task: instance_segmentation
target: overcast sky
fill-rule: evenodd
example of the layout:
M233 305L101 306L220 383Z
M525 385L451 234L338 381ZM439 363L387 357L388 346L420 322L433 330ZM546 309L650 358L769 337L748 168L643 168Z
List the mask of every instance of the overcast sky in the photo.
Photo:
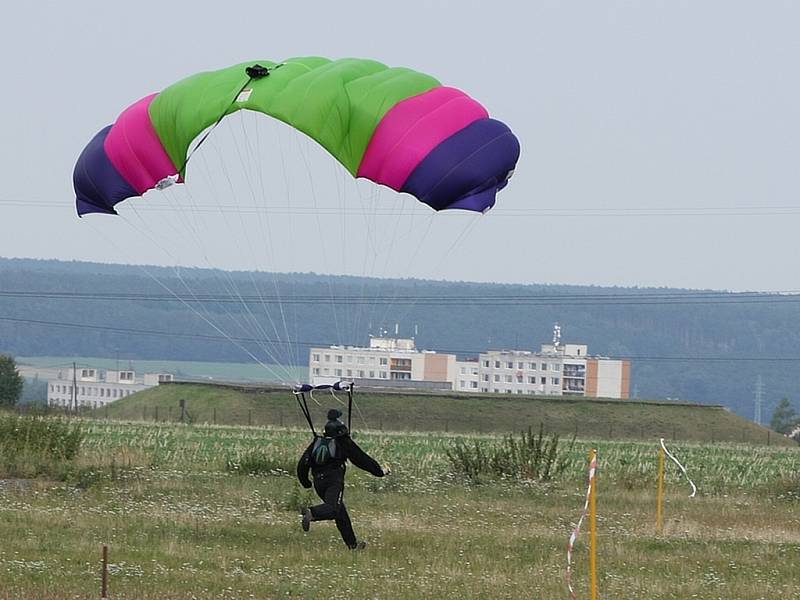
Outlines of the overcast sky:
M466 2L208 2L74 2L16 2L5 5L0 26L0 64L2 75L0 161L4 184L0 194L0 256L195 265L493 281L780 290L800 289L796 250L800 220L800 81L798 77L800 2L610 2ZM495 215L430 217L415 207L406 214L364 219L365 207L395 208L413 200L344 180L331 158L281 128L242 117L221 130L198 164L190 168L189 191L175 190L150 204L178 203L173 211L145 211L121 219L99 216L80 220L74 215L71 173L76 158L89 139L130 103L193 73L253 59L279 59L303 55L371 57L391 65L413 67L468 92L513 129L521 141L522 155L512 183L499 196ZM320 217L295 213L245 217L226 212L224 228L211 212L195 211L196 227L171 234L167 228L180 226L186 201L207 207L220 195L244 204L330 206ZM253 168L234 166L235 126L252 126L259 137L256 161L277 155L257 178ZM225 177L213 157L226 154L234 180L229 192L212 191ZM247 188L265 173L275 185L271 188ZM337 206L347 207L346 216L331 214ZM252 251L252 239L265 251Z

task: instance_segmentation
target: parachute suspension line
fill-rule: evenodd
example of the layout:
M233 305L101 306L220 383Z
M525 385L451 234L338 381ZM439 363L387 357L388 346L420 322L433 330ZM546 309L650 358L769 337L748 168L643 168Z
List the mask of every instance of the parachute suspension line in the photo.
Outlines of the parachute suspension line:
M196 243L200 252L215 278L232 298L238 297L246 312L250 314L250 319L240 317L228 310L227 307L223 308L225 315L245 333L252 335L254 325L262 334L261 340L256 337L256 342L268 359L278 366L282 366L280 360L276 357L277 349L268 347L266 333L249 310L249 308L239 292L235 282L230 274L212 265L200 241L199 228L196 232ZM207 318L212 319L210 311L195 295L193 291L177 272L178 277L198 304L205 311ZM188 187L184 187L185 193L191 208L195 207L195 201L193 195ZM219 271L223 272L228 280L228 284L218 276ZM273 377L279 373L273 369L268 370ZM287 369L286 372L278 379L285 378L290 375ZM189 214L196 217L195 210L188 210ZM180 220L189 222L190 218ZM250 327L245 326L249 320ZM290 383L285 379L284 383ZM223 220L227 221L223 215ZM137 212L137 216L141 217Z
M221 280L223 285L227 292L232 298L237 296L243 305L246 311L248 311L246 303L242 298L234 279L232 278L231 274L223 270L212 267L215 272L219 271L223 272L227 281ZM275 346L272 353L264 348L265 352L275 364L283 368L288 379L292 379L290 372L279 358L281 351ZM229 223L218 202L217 207L223 221L228 229L230 236L237 240L238 245L238 236L233 233ZM282 341L281 337L273 320L268 312L267 316L277 340L276 344L280 345ZM217 192L214 183L214 178L210 178L212 192L215 196L222 197ZM203 161L203 165L209 173L208 166L205 160L205 154L199 155ZM232 188L232 183L228 175L229 184ZM255 327L259 328L259 323L256 321ZM266 335L261 328L266 342ZM255 319L251 312L251 320ZM216 149L219 156L219 152L215 146L211 146ZM224 161L222 161L223 169L227 172L224 168ZM191 198L191 193L188 194ZM247 332L252 334L252 331ZM246 330L243 326L242 328Z
M276 363L284 373L287 383L294 379L285 361L280 357L288 351L279 347L283 339L272 317L267 309L260 290L254 279L252 272L247 273L251 283L261 299L265 313L279 344L273 346L271 351L266 348L266 341L269 337L260 321L255 316L247 303L243 298L238 285L231 274L223 270L224 275L229 282L228 293L239 299L249 319L248 320L263 340L262 348L272 361ZM240 233L235 232L221 205L217 202L218 211L229 234L229 238L235 240L240 256L245 254L240 243L240 238L244 236L250 249L251 258L254 254L241 212L239 210ZM211 147L215 151L225 179L228 185L232 197L236 197L236 191L230 174L223 156L216 144L212 143ZM287 335L286 344L290 346L291 342ZM209 180L213 182L214 178L209 176ZM207 162L203 167L208 168Z
M479 213L472 218L468 220L467 224L463 227L458 235L447 249L441 256L439 261L425 278L430 279L435 279L447 259L474 227L483 214ZM400 318L405 320L417 304L415 299L407 305ZM435 213L437 216L439 213Z
M137 265L141 271L171 295L177 300L188 308L217 332L249 356L268 371L277 376L273 369L263 363L244 346L234 339L214 323L208 319L182 298L175 293L171 288L162 282L142 265ZM98 234L124 254L124 252L114 239L108 236L98 228L90 224ZM130 224L130 220L125 221Z
M216 121L206 132L203 136L187 155L181 166L178 170L178 175L182 175L189 161L194 154L221 122L227 114L230 109L237 101L242 92L255 80L261 79L269 75L271 70L278 68L283 65L279 64L271 69L258 64L246 68L245 72L248 77L247 81L236 91L227 107L221 113Z
M314 427L304 392L294 392L295 397L314 437L315 438L319 437Z
M290 244L294 238L294 234L293 217L291 213L291 193L290 180L287 170L283 139L283 133L278 121L274 119L272 126L275 133L273 137L277 140L279 151L281 170L282 171L288 217L288 238L290 246L289 251L290 256L294 255L293 248ZM276 278L273 278L273 285L277 295L280 294ZM281 313L281 317L285 325L285 315L282 303L279 303ZM295 292L295 282L290 279L289 284L291 293ZM296 304L293 308L296 317L297 311ZM295 324L295 333L299 332ZM299 358L299 346L296 350ZM296 364L300 364L299 360Z
M313 176L306 153L304 151L302 143L298 140L297 144L301 155L308 179L314 208L315 219L319 233L319 238L322 244L322 254L324 271L328 272L327 280L329 295L331 302L331 310L333 314L338 344L342 346L342 338L335 301L335 296L331 280L332 275L329 273L327 258L327 251L325 245L325 237L319 216L317 196Z
M251 143L250 137L245 126L245 120L244 111L240 111L240 126L246 145L247 153L256 165L260 189L260 194L265 207L267 206L265 200L267 193L264 183L262 161L260 161L260 136L258 132L258 126L260 119L255 119L256 127L256 151L254 152ZM291 342L293 341L288 327L280 291L275 270L271 270L273 286L276 293L282 323L287 342L286 353L286 364L299 365L296 355L297 350ZM259 236L262 240L267 260L274 262L276 257L272 243L272 234L269 219L264 222L265 215L259 214L259 222L261 229L266 230L268 235ZM250 182L249 175L247 178L254 204L258 204L257 194ZM263 296L259 287L258 292L265 314L269 315ZM239 148L237 143L237 153ZM295 338L297 337L295 328Z
M248 272L250 282L260 299L263 311L269 320L278 339L282 339L268 310L260 287L256 282L253 274L253 270L259 270L255 261L256 253L241 211L238 214L240 227L251 259L252 270ZM280 361L288 373L292 355L291 346L291 339L283 312L283 304L279 296L279 306L281 313L286 343L286 347L283 353L276 351L279 355L283 354L283 360ZM231 132L231 140L234 146L241 165L245 165L247 161L244 160L245 156L252 157L253 153L250 149L249 141L242 121L242 128L249 150L243 153L236 135ZM257 195L253 185L251 174L246 172L245 179L253 202L257 204ZM231 193L235 196L233 182L224 160L220 157L225 176L231 189ZM261 331L265 339L268 337L258 321L253 314L254 320ZM274 260L274 257L267 256L267 261ZM227 220L225 226L230 226ZM258 219L261 223L261 214ZM265 250L269 249L265 245Z

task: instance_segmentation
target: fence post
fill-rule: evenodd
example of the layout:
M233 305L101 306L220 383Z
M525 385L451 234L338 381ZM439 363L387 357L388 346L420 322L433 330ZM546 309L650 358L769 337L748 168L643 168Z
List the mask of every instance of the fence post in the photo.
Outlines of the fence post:
M106 544L103 544L102 549L102 565L101 588L101 600L107 600L108 598L108 548Z
M186 400L182 398L182 399L179 400L179 404L181 412L180 419L181 423L185 423L186 421Z
M663 534L663 513L664 491L665 454L663 446L659 450L658 480L657 495L656 530L657 534Z
M769 430L767 430L767 445L770 446L771 444L771 431Z

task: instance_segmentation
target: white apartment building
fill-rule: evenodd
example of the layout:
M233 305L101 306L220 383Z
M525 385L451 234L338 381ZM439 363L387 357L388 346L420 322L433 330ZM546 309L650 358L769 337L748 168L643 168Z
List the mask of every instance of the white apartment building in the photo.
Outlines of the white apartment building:
M363 385L417 387L433 387L460 392L558 396L581 396L625 399L629 398L630 378L630 361L588 355L587 344L561 344L559 328L553 344L543 344L539 352L520 350L490 350L479 354L477 359L459 360L453 355L417 350L413 339L371 338L369 348L337 346L311 349L309 357L309 380L312 385L331 383L341 380L359 382Z
M341 380L346 380L369 385L405 385L415 387L451 388L456 368L456 355L417 350L413 339L397 338L372 337L369 347L333 346L322 348L311 348L309 354L309 382L313 385L332 383Z
M138 378L134 370L104 371L93 368L78 368L74 370L70 368L59 372L57 378L48 380L47 402L49 406L69 408L74 407L76 402L78 407L100 408L111 402L160 384L173 381L173 375L166 373L151 373Z

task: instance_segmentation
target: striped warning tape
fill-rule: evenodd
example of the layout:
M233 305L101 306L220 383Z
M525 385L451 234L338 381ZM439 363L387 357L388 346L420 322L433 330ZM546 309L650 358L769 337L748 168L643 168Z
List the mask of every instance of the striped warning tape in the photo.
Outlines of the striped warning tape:
M660 438L660 442L661 446L665 453L679 468L686 478L692 488L692 492L689 497L694 498L697 492L697 487L688 475L687 471L685 468L677 459L666 447L665 443L664 438Z
M579 534L583 522L588 512L591 497L592 489L597 467L597 453L595 452L592 456L589 469L589 480L584 507L581 515L569 538L567 553L567 558L566 581L572 599L575 600L576 596L573 588L571 584L571 577L572 559L575 543Z

